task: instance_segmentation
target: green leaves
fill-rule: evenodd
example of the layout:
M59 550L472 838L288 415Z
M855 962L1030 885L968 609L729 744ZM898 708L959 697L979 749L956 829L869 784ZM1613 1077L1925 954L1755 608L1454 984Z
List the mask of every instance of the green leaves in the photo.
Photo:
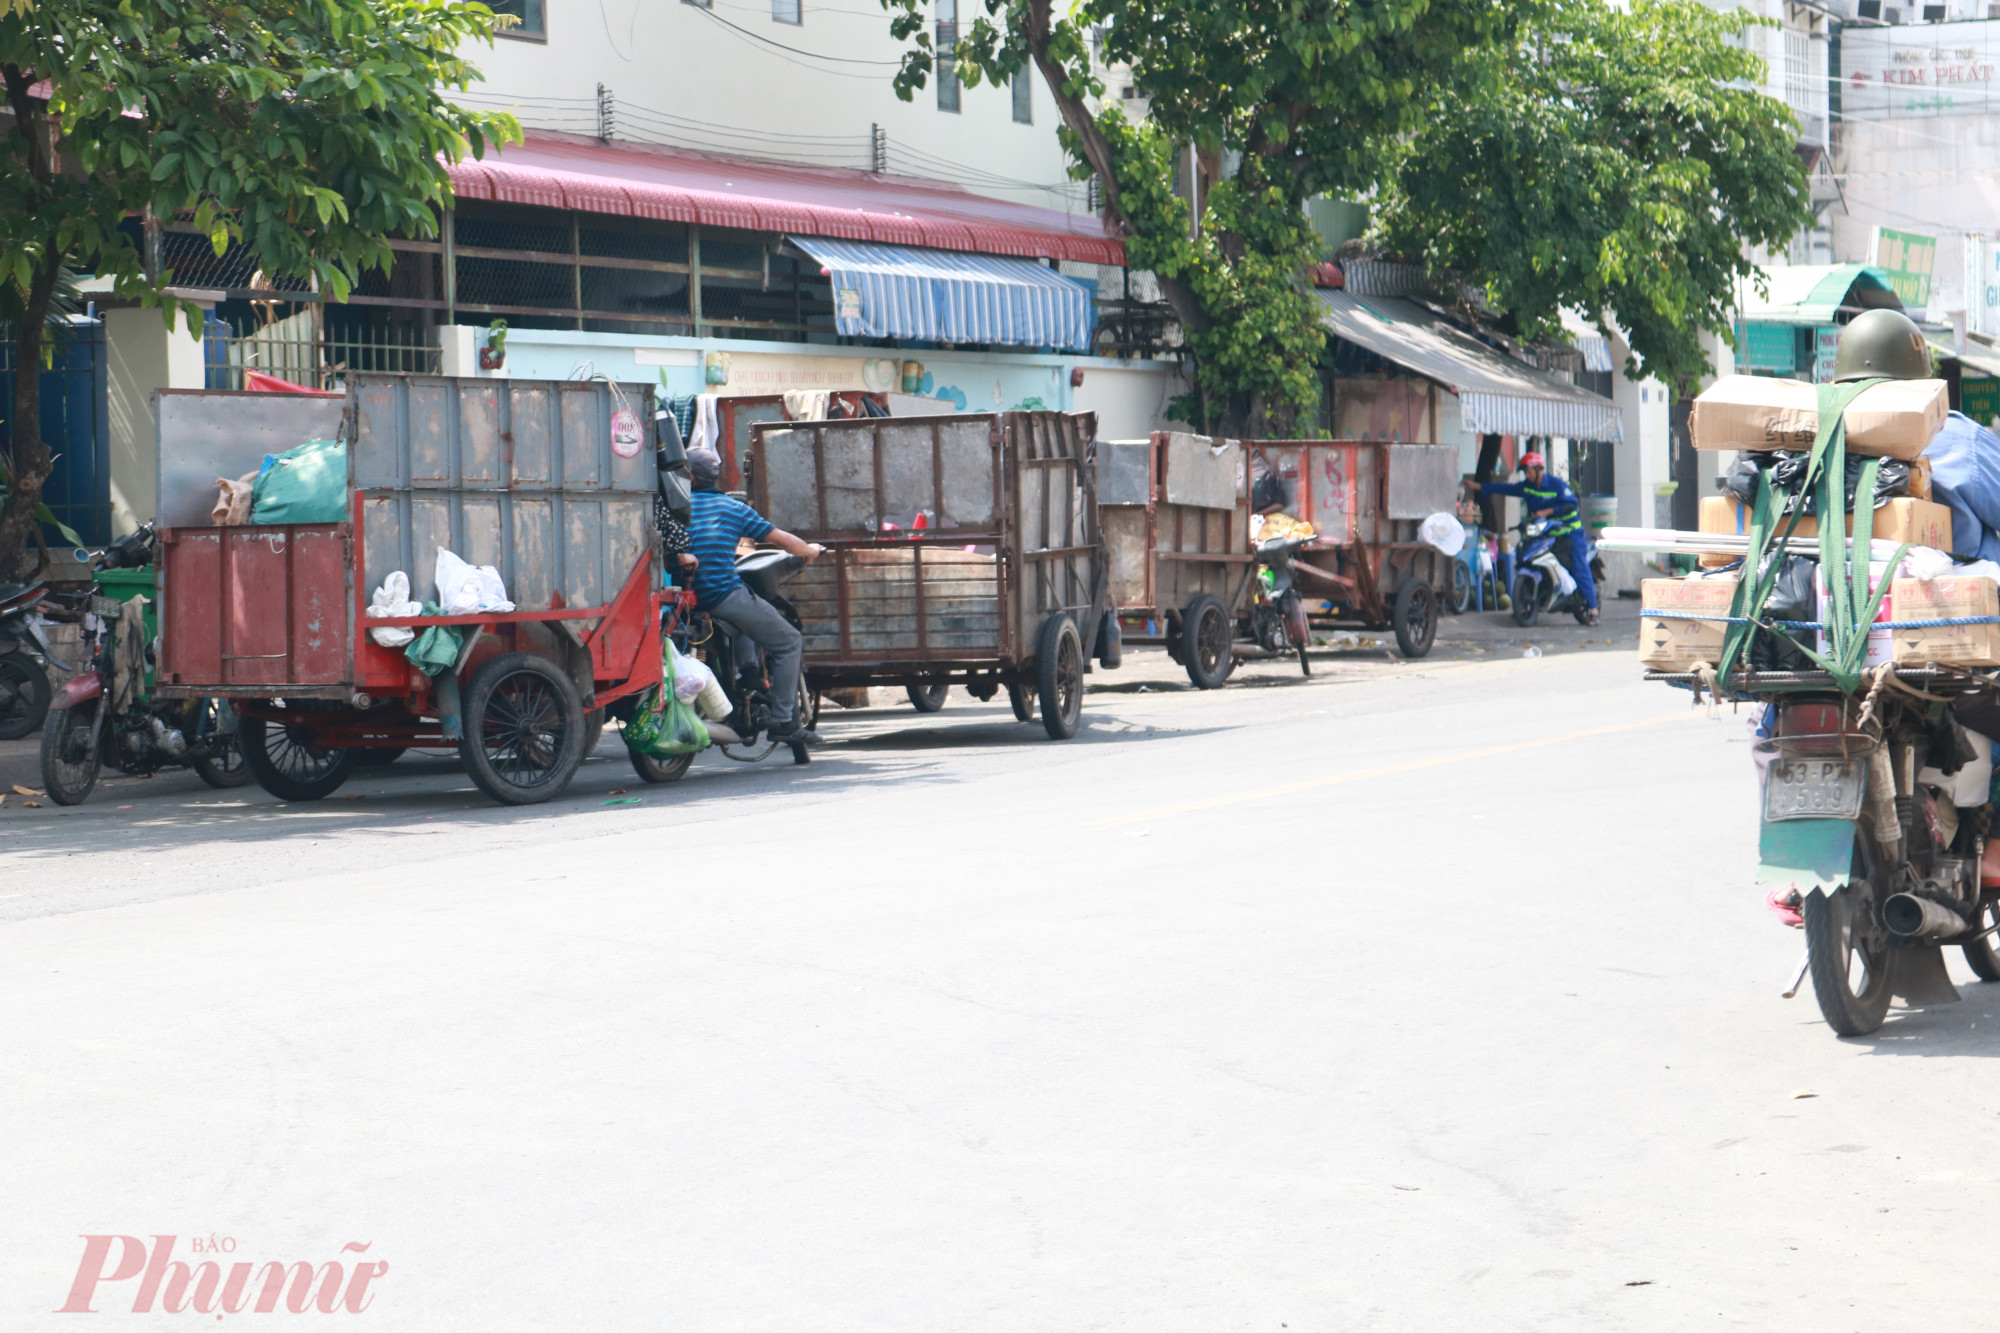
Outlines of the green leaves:
M1751 274L1743 244L1782 245L1811 219L1793 119L1786 106L1750 88L1764 80L1763 63L1734 43L1747 22L1739 12L1717 12L1693 0L1637 0L1626 10L1582 0L1552 0L1537 7L1521 42L1471 51L1430 100L1430 115L1409 141L1377 212L1379 237L1391 248L1482 287L1489 304L1510 314L1525 337L1557 332L1565 305L1617 324L1638 358L1627 373L1676 381L1706 371L1701 334L1728 331L1737 279Z

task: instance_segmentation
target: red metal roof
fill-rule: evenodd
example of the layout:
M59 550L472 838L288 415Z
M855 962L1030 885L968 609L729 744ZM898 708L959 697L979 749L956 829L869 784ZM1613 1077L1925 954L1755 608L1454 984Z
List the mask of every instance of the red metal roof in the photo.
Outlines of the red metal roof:
M649 145L608 145L589 137L529 130L525 142L479 161L467 160L448 166L457 197L737 228L991 254L1124 264L1124 247L1093 214L1071 214L983 197L947 184L855 171L716 157Z

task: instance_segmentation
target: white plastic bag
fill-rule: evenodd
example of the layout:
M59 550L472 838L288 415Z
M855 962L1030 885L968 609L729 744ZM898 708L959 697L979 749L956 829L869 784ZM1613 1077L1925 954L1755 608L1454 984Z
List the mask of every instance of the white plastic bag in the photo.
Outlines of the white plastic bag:
M712 670L700 659L679 653L668 640L668 651L674 654L675 695L682 703L690 703L716 680Z
M408 576L398 569L386 577L383 584L374 591L367 613L372 617L408 617L422 614L421 604L411 600ZM369 629L370 636L378 645L391 648L402 647L413 641L415 634L412 628L399 626L380 626Z
M1455 514L1439 510L1422 520L1417 533L1419 540L1432 546L1446 556L1454 557L1462 550L1465 540L1464 526Z
M502 578L493 566L473 567L445 548L438 547L435 574L439 603L445 615L467 615L479 612L510 611L515 609L514 603L507 599Z

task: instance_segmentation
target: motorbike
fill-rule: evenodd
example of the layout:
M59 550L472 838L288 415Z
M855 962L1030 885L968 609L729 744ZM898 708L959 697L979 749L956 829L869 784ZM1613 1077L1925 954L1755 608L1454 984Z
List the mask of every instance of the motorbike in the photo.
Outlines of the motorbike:
M1295 651L1303 674L1311 676L1307 651L1312 639L1303 601L1294 584L1293 560L1299 548L1314 539L1310 534L1257 543L1253 553L1262 573L1268 571L1268 581L1261 575L1253 584L1254 598L1248 612L1250 635L1266 651L1277 654Z
M1981 981L2000 981L2000 888L1983 887L1987 832L1939 787L1969 764L1977 786L1987 771L1949 709L1920 698L1878 691L1868 700L1837 696L1780 695L1769 701L1758 752L1766 767L1759 879L1773 885L1768 902L1805 934L1806 952L1785 995L1794 995L1808 974L1824 1021L1842 1036L1861 1036L1879 1029L1894 995L1918 1006L1960 999L1944 967L1942 948L1957 946ZM1983 804L1985 790L1964 797Z
M794 764L810 763L808 744L804 739L775 740L768 736L772 713L771 685L762 654L754 640L695 607L693 594L685 590L663 608L663 631L682 655L700 660L713 672L731 705L728 718L707 724L716 747L727 759L749 763L759 762L783 748L790 751ZM795 607L782 593L781 587L805 567L803 559L780 550L762 550L736 557L736 569L744 587L777 609L794 628L803 628ZM685 775L695 754L660 758L628 750L637 775L649 783L673 782ZM793 716L809 729L817 720L818 701L801 674Z
M93 594L81 614L84 654L82 667L54 694L41 734L40 763L45 790L58 805L77 805L89 797L105 764L127 774L147 774L166 767L189 766L211 787L222 789L244 786L252 777L238 743L236 718L223 700L152 701L143 692L148 652L135 607ZM91 560L92 569L137 568L151 563L154 532L150 524L115 542Z
M1519 527L1520 540L1513 555L1512 616L1523 627L1535 625L1542 614L1572 613L1579 624L1588 624L1590 612L1577 582L1554 552L1556 518L1525 518Z
M58 658L40 622L40 613L50 601L51 591L45 582L0 584L0 740L20 739L42 729L52 697L48 671L51 664L67 671L68 665Z

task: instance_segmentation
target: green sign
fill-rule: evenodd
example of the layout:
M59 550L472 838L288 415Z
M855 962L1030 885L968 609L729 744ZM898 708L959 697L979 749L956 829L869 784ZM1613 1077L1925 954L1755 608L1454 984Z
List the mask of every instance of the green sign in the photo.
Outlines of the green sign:
M1992 427L2000 416L2000 379L1981 377L1965 377L1960 383L1961 411L1980 425Z
M1879 227L1873 229L1870 247L1870 265L1882 271L1896 294L1905 306L1921 311L1927 306L1937 247L1936 237Z
M1797 342L1793 325L1754 322L1742 325L1736 356L1738 367L1745 370L1778 372L1789 377L1797 370Z

